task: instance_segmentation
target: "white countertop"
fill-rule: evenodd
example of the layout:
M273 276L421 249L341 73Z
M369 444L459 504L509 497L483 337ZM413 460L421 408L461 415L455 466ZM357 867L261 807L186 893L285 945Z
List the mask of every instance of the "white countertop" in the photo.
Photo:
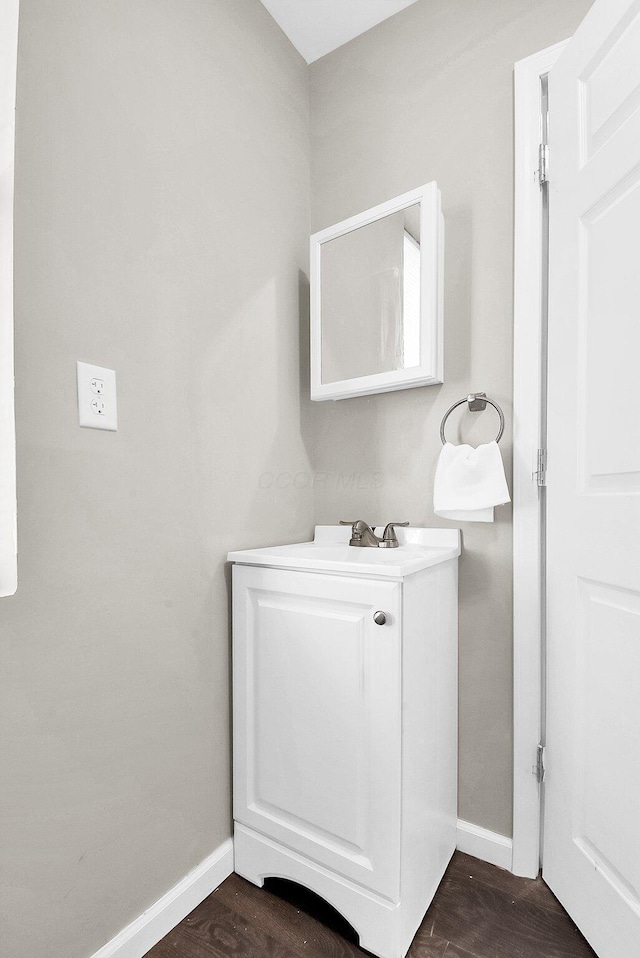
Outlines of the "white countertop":
M397 528L396 532L400 545L395 549L348 546L352 528L345 526L316 526L314 541L255 549L229 552L227 559L234 563L330 573L365 575L377 577L401 578L447 560L458 557L461 551L459 530L415 527ZM383 534L379 527L377 535Z

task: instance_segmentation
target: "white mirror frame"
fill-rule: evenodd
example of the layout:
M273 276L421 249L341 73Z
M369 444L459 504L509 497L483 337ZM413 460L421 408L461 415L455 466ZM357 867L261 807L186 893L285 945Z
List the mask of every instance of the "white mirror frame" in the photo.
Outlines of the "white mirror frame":
M13 326L13 215L16 83L18 20L18 0L4 0L0 5L0 596L13 595L17 588L17 527L14 398Z
M444 381L443 314L444 222L442 214L440 192L434 181L312 235L310 242L311 340L311 399L317 401L342 399L426 385L440 384ZM324 243L407 208L420 202L421 289L420 330L420 364L417 366L328 383L322 383L321 359L322 351L321 292L321 250Z

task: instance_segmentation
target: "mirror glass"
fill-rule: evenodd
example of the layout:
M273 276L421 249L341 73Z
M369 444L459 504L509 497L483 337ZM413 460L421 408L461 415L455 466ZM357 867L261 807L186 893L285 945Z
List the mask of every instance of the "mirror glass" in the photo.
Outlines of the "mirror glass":
M420 202L329 240L321 247L321 288L322 316L321 339L321 383L325 384L420 366L421 251L420 240Z

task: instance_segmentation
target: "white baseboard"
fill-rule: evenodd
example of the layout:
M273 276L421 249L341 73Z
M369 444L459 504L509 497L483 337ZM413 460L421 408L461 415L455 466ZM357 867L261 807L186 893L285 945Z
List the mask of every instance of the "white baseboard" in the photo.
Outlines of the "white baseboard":
M151 906L96 952L91 958L141 958L202 901L218 887L234 871L233 841L230 837ZM457 847L460 851L497 866L510 870L512 857L512 840L466 821L458 820L457 829Z
M457 829L457 849L476 858L505 869L511 870L512 864L512 839L463 820L458 820Z
M234 864L232 839L228 839L137 918L94 954L91 958L141 958L233 872Z

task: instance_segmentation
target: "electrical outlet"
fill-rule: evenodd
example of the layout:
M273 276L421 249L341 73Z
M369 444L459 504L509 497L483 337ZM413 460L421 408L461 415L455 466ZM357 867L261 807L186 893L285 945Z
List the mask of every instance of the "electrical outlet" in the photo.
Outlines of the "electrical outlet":
M117 431L117 412L116 379L115 371L77 361L77 381L79 425L83 427Z

